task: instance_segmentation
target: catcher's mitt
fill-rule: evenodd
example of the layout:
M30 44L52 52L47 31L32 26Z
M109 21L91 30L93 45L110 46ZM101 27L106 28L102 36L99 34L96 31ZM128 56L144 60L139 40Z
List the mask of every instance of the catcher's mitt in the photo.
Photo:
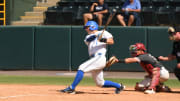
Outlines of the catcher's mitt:
M114 56L110 57L110 58L106 63L106 67L110 67L113 63L114 64L118 62L118 59Z

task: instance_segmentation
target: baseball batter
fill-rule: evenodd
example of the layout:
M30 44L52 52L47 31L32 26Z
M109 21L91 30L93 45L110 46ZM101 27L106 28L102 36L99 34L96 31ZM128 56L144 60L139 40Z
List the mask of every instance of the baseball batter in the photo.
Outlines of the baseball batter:
M115 60L114 63L135 63L135 62L139 63L148 74L149 75L145 76L145 79L138 83L136 83L135 90L140 91L144 91L145 94L153 94L157 91L168 91L169 93L170 89L167 86L163 85L163 82L167 81L169 78L169 73L161 63L153 56L149 53L145 53L146 49L143 43L137 43L135 44L130 46L129 49L131 52L132 57L131 58L119 59L117 59L114 55L113 59Z
M102 37L99 41L98 38L102 33L102 31L98 31L98 24L94 21L89 21L85 24L84 28L88 34L85 38L84 42L85 42L88 47L88 50L90 59L81 64L78 69L76 76L72 84L68 87L66 89L60 90L60 92L67 93L75 94L75 89L76 87L80 82L83 79L84 73L89 72L93 73L92 74L93 79L95 82L97 86L102 87L112 87L116 88L115 91L116 94L119 94L124 88L125 87L121 84L116 83L111 81L105 80L104 81L103 72L103 68L105 67L106 63L106 58L105 56L107 51L106 46L107 45L115 44L114 43L113 37L109 32L105 31L104 32Z

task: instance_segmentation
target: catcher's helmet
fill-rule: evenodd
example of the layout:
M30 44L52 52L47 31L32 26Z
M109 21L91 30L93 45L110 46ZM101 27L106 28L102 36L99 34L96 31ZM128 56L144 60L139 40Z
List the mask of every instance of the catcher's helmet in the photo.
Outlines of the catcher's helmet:
M98 24L94 21L89 21L85 24L84 28L89 27L89 30L98 30Z
M133 45L130 45L129 49L130 51L134 51L141 50L146 51L145 45L142 43L137 43Z
M129 49L131 52L131 56L134 57L135 57L141 54L142 54L146 53L144 52L146 49L143 43L137 43L133 45L130 45ZM144 51L140 53L137 51L141 50Z

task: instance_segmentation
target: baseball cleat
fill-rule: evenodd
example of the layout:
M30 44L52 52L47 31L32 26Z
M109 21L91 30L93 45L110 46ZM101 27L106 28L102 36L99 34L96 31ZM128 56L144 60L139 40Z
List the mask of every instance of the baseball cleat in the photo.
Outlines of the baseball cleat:
M120 84L120 88L116 88L115 93L118 94L125 89L125 86L122 84Z
M76 93L75 90L73 90L70 86L62 90L59 91L63 93L75 94Z
M156 92L152 89L148 89L143 92L146 94L155 94Z

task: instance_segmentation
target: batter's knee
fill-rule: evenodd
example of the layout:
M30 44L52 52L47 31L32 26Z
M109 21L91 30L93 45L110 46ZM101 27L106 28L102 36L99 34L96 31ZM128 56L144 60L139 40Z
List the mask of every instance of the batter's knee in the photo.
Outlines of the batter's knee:
M81 64L78 69L79 70L80 70L84 72L87 72L85 70L85 66L82 64Z
M174 73L175 75L178 79L180 82L180 68L175 67L177 68L174 69Z
M136 82L135 90L138 91L145 91L146 87L144 85L137 83Z
M105 81L96 81L96 86L101 87L103 87Z

